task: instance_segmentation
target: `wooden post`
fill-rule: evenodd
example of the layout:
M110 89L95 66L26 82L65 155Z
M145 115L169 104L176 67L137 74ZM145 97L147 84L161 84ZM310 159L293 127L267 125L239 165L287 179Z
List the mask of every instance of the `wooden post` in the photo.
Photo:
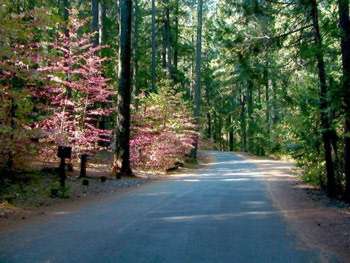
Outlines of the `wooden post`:
M59 174L60 181L60 185L63 189L65 186L66 175L65 172L65 165L66 167L65 160L67 158L71 158L71 154L72 148L70 147L63 146L59 146L58 148L57 157L61 158L60 159Z
M82 154L80 158L80 178L86 177L86 168L88 155L86 154Z
M61 157L59 169L60 186L63 188L65 187L65 182L66 178L65 171L65 158L63 157Z

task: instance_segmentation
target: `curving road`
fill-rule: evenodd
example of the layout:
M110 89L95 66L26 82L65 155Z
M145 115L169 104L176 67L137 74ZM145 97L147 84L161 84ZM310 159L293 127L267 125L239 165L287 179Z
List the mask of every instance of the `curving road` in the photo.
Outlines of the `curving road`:
M191 262L237 262L241 263L266 262L320 262L322 258L320 251L305 248L303 244L287 225L278 209L273 206L264 181L257 171L254 165L231 153L210 152L215 158L215 163L208 164L193 175L181 176L144 185L129 192L87 205L73 212L61 211L61 215L48 219L43 223L38 222L26 225L13 231L0 234L0 262L85 262L155 263L160 262L186 263Z

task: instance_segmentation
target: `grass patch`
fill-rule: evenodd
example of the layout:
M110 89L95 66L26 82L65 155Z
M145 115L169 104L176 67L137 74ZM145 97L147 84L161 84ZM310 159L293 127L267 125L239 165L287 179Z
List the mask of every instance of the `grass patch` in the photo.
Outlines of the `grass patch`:
M28 172L23 172L19 174L15 174L12 178L7 179L1 187L0 190L0 202L4 203L5 202L12 205L20 207L38 207L44 204L48 197L52 197L52 189L57 189L57 197L61 198L65 198L69 197L69 189L59 189L58 179L56 174L38 171L32 171Z

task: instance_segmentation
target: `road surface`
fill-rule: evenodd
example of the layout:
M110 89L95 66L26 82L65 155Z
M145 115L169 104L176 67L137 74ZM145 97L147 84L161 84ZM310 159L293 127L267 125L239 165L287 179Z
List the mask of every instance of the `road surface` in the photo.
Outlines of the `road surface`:
M323 257L321 252L307 247L290 228L279 210L274 207L267 190L266 184L254 165L231 153L211 152L216 161L198 170L195 174L175 177L143 185L128 192L107 198L103 201L87 204L74 211L59 211L56 216L41 222L32 223L0 234L0 262L85 262L97 263L102 262L141 263L174 262L178 263L195 262L236 262L240 263L267 262L321 262Z

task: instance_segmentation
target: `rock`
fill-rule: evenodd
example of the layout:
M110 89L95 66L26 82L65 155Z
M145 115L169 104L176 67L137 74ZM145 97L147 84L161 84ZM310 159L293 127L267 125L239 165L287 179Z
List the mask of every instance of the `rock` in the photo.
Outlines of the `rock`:
M176 161L174 165L178 167L184 167L184 163L179 161L177 161L177 163Z
M87 186L89 186L89 180L85 179L82 181L82 185Z

